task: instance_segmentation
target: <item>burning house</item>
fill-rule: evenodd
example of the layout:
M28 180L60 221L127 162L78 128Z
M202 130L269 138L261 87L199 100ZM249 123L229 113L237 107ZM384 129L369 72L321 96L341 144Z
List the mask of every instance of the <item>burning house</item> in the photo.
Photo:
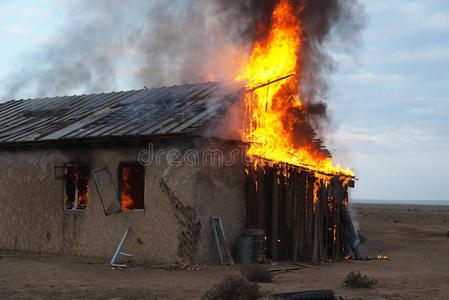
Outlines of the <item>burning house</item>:
M211 261L216 252L209 222L210 216L220 216L224 222L224 229L232 250L238 237L249 228L266 230L268 255L275 259L294 258L292 249L296 249L297 259L311 260L314 251L324 251L319 257L337 257L342 255L342 237L338 230L343 206L347 205L347 189L352 177L317 173L307 167L278 163L253 161L246 157L240 141L219 139L210 135L211 128L220 128L220 121L227 108L235 104L241 93L218 83L202 84L124 92L29 100L9 101L0 105L2 128L0 144L1 148L1 248L70 255L109 256L126 228L131 227L135 238L129 238L127 245L138 259L152 261L170 261L182 258L203 261ZM109 214L114 195L97 187L93 172L106 166L110 172L113 186L118 192L121 214Z
M55 254L110 257L125 231L133 228L124 246L137 260L150 262L191 261L216 261L217 249L210 221L211 217L221 217L228 248L235 251L239 236L256 233L259 247L255 252L273 260L326 261L344 257L353 245L356 235L347 211L349 188L354 186L354 173L333 164L331 156L317 135L315 126L325 111L325 105L302 93L301 84L310 75L306 72L303 49L310 49L298 15L303 10L286 0L275 1L266 33L256 40L248 62L234 81L223 83L213 82L121 92L11 101L0 103L0 248Z

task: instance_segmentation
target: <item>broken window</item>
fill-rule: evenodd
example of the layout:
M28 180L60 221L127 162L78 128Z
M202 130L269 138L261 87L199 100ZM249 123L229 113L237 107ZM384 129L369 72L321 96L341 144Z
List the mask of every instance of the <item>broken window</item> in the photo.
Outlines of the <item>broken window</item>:
M138 163L124 163L120 165L119 172L120 191L121 201L122 210L144 210L145 176L145 167Z
M108 166L105 167L94 169L92 173L97 190L104 212L106 216L117 213L122 211L119 197L116 188L112 179L112 176Z
M86 165L73 165L69 166L64 166L64 185L65 207L66 210L79 210L87 208L88 190L89 171L89 167Z

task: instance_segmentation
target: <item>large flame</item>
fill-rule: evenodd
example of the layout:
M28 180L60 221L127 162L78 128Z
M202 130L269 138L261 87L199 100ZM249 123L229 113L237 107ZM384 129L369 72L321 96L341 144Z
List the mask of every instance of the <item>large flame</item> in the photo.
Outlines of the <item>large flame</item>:
M300 100L298 75L256 89L245 96L246 116L243 133L243 138L251 143L247 154L256 159L261 158L276 162L281 162L304 167L329 174L340 174L354 176L350 169L345 170L333 164L331 159L324 154L311 140L298 144L296 135L298 134L298 122L307 123L307 109ZM293 9L288 0L280 0L273 11L269 33L263 40L256 41L243 73L237 77L237 80L246 80L248 89L255 88L266 83L296 72L299 61L298 55L304 40L300 20L295 16L299 13Z

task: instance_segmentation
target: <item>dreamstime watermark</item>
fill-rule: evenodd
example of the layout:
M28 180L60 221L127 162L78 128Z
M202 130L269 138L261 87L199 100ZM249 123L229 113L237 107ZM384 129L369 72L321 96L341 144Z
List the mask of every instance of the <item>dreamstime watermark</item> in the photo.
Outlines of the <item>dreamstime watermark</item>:
M154 150L154 146L151 142L147 148L140 151L138 155L138 162L142 165L147 166L154 165L159 166L166 163L172 166L183 166L181 165L194 166L229 167L240 161L244 166L253 164L252 162L246 154L248 146L241 145L228 151L224 151L216 148L212 149L208 148L202 149L201 151L194 149L180 150L176 148L170 149L162 149Z

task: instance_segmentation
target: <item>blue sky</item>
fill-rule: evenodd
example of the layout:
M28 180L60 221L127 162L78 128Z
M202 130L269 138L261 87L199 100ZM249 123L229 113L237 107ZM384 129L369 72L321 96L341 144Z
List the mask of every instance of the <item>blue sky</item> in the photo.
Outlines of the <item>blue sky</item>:
M360 179L353 194L354 198L425 200L449 200L449 195L446 190L447 179L446 175L449 165L449 1L426 0L424 1L365 1L368 18L367 28L363 33L363 45L357 52L357 61L340 53L334 53L334 58L340 65L338 72L333 75L332 96L328 103L339 126L334 138L344 147L341 152L349 151L346 156Z
M43 42L64 23L64 1L51 0L43 1L10 1L0 0L0 36L1 42L0 73L0 78L4 78L14 67L19 62L21 57L26 56L30 49L38 47Z
M330 76L331 89L328 103L336 129L329 136L329 148L334 151L336 160L353 168L359 179L351 197L361 199L428 200L449 200L446 184L449 163L449 0L396 1L364 0L368 23L362 34L363 44L350 55L343 51L337 41L329 42L329 51L338 66L337 71ZM0 68L0 81L5 80L20 62L57 32L69 19L65 9L68 1L54 0L32 1L0 1L0 39L1 43ZM118 79L118 89L132 89L137 87L125 80Z

